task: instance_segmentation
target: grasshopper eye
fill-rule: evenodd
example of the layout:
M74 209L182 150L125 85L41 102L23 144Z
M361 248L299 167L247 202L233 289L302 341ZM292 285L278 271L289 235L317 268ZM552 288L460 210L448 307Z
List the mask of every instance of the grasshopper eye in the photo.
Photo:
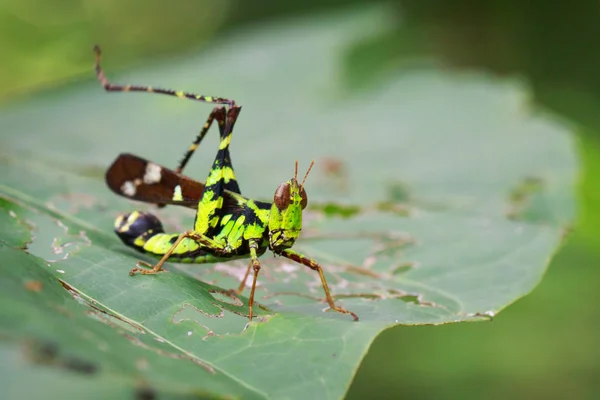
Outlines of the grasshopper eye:
M301 202L301 208L304 209L306 208L308 201L307 195L304 188L302 186L300 190Z
M290 198L290 185L287 183L282 183L277 189L274 196L274 202L279 210L285 210L289 206L291 201Z

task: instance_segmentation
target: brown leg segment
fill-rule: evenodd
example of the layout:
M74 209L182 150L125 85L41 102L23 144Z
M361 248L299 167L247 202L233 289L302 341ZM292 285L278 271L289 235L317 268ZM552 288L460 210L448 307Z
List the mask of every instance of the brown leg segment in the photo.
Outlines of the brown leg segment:
M249 247L250 245L250 252L251 258L248 269L246 275L247 278L251 265L254 271L253 280L250 294L248 302L249 309L248 313L248 317L250 322L252 321L253 313L254 296L258 275L261 268L257 253L258 245L257 241L251 241ZM240 287L243 291L243 287L241 284ZM245 285L245 279L244 281Z
M331 309L344 314L349 314L354 318L354 322L359 320L358 316L354 313L343 308L335 305L333 298L331 294L327 283L321 266L315 261L291 249L287 249L283 251L282 250L281 255L287 258L297 262L310 268L318 272L325 293L326 299Z

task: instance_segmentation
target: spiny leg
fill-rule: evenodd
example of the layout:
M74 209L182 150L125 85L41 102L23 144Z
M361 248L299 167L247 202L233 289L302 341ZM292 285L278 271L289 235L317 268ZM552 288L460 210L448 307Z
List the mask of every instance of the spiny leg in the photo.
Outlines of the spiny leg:
M249 314L248 315L250 323L252 321L253 313L254 295L258 276L261 266L258 258L257 251L259 246L257 241L251 240L249 244L250 252L250 257L251 257L248 269L246 274L246 278L251 266L254 272L252 285L248 303ZM240 286L241 290L243 290L243 286ZM245 278L243 282L245 286Z
M231 107L235 106L235 101L229 99L218 97L200 95L168 89L154 88L149 86L129 85L120 85L110 83L106 77L100 65L101 57L102 53L100 47L97 45L93 47L96 55L95 69L97 77L106 91L121 92L141 92L156 93L208 103L223 104L227 105Z
M197 149L199 145L209 130L212 124L215 119L218 121L219 129L222 133L225 120L226 112L224 107L214 107L198 135L197 136L184 155L178 166L175 170L176 173L181 174L184 168L193 154ZM155 204L160 208L164 207L168 204L162 203Z
M176 240L169 249L155 265L152 265L143 261L138 261L136 264L136 268L131 269L129 275L133 276L137 272L146 275L156 274L162 271L162 267L163 265L173 253L182 241L187 238L190 238L195 241L200 245L204 246L212 250L223 250L222 246L218 245L216 241L192 231L186 231L178 236Z
M327 283L321 266L315 261L291 249L286 249L281 252L281 255L287 258L297 262L310 268L318 272L325 293L326 299L331 309L341 313L348 314L352 315L355 321L358 321L358 316L354 313L343 308L335 305L333 298L331 294Z
M248 276L253 266L253 261L251 257L249 264L248 262L248 265L245 274L237 290L234 290L235 293L239 295L242 294L245 288Z
M223 107L216 107L214 108L202 129L194 141L185 154L178 166L176 172L181 173L191 157L196 150L208 131L213 121L216 120L220 131L220 148L223 147L223 141L227 141L222 154L217 156L220 158L222 167L231 169L231 179L225 183L225 189L236 193L241 194L241 192L234 173L229 150L230 135L232 131L240 111L242 107L235 106L231 109L226 111ZM227 122L228 118L230 122L228 130L230 131L226 131Z
M211 112L204 125L199 133L193 142L188 149L178 166L175 170L177 173L181 173L189 161L194 152L196 151L204 137L205 137L213 122L216 119L218 123L220 131L222 131L222 126L224 126L226 113L224 107L215 107Z
M229 107L223 119L218 119L221 136L221 144L223 144L223 138L227 137L227 143L222 156L226 167L230 169L233 177L234 177L230 159L228 146L231 133L240 111L241 107L235 105L234 100L219 97L199 95L185 92L168 89L154 88L149 86L129 85L120 85L110 83L106 77L100 65L101 57L102 53L100 48L97 44L94 48L96 56L95 69L97 77L106 91L121 92L141 92L156 93L208 103L219 104L223 104ZM185 155L177 171L180 172L188 161L191 155L201 140L210 126L210 124L203 133L201 132L192 146ZM240 192L237 182L235 178L226 183L225 189L238 193Z

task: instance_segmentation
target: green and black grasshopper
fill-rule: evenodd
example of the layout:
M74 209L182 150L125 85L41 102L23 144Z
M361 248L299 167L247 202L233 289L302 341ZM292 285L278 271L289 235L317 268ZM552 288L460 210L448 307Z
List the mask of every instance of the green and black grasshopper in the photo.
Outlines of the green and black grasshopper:
M242 196L235 175L230 158L229 147L232 131L241 109L233 100L192 94L179 91L132 85L116 85L109 83L100 66L101 50L96 46L96 74L106 91L157 93L204 102L224 105L214 107L205 124L175 171L166 168L131 154L120 154L106 172L106 181L110 189L119 195L134 200L162 205L171 204L197 209L193 229L182 233L169 234L164 232L161 222L153 214L137 211L119 216L115 222L115 231L125 244L141 252L161 258L155 266L139 260L130 273L155 274L162 271L163 264L168 260L185 263L210 263L242 258L251 258L237 293L242 294L251 270L253 278L249 301L248 319L252 322L255 289L258 275L261 265L258 257L268 250L306 266L318 273L330 308L359 320L356 314L336 305L331 294L321 266L314 260L291 249L302 230L302 213L308 200L304 187L305 180L313 164L308 169L302 182L298 181L298 162L292 178L277 187L272 203L257 201ZM181 174L187 163L216 119L220 134L219 149L205 183L198 182Z

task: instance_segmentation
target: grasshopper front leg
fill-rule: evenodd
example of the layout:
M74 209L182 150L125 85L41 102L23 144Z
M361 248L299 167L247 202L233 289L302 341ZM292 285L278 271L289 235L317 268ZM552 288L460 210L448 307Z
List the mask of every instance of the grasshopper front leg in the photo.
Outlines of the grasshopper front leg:
M251 240L249 244L250 254L250 261L244 279L241 284L238 290L241 294L245 286L246 279L248 275L251 268L252 268L254 273L252 285L250 294L248 302L248 314L249 322L252 322L253 314L253 310L255 290L258 276L261 267L260 262L258 258L258 253L259 243L255 240Z
M354 321L358 321L359 319L355 313L335 305L333 298L331 294L321 266L314 260L307 257L302 254L295 251L291 249L284 249L280 254L285 257L292 260L297 262L314 270L318 272L326 298L330 308L331 309L344 314L350 314L354 319Z

